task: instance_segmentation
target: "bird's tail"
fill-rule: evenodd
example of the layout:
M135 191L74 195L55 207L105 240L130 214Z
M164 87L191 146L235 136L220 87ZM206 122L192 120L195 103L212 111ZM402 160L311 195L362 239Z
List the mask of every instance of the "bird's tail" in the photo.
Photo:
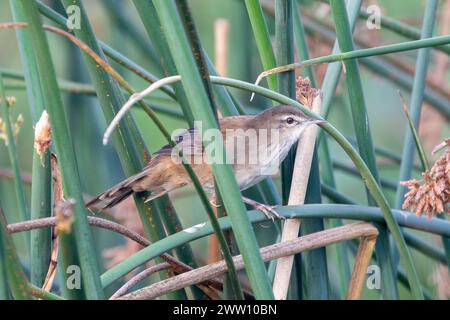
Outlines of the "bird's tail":
M118 204L134 193L135 191L133 187L135 183L141 181L146 175L146 171L137 174L126 179L114 186L100 194L88 202L86 205L87 208L106 209L110 208Z
M129 187L125 187L117 190L113 193L111 192L112 188L100 194L88 202L86 205L87 208L106 209L110 208L118 204L135 192Z

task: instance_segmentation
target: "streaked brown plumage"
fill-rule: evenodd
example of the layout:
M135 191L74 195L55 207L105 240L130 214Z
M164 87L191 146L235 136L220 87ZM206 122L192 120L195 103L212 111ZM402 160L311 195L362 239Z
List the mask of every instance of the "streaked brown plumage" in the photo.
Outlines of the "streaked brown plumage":
M256 116L242 116L226 117L220 120L221 133L225 144L227 155L232 155L232 164L238 184L241 190L247 189L265 178L264 168L279 164L285 157L292 146L296 142L307 125L325 121L310 118L297 108L291 106L283 105L268 109ZM155 156L141 172L123 181L102 193L88 203L87 207L111 208L135 192L150 191L149 201L176 189L183 187L192 183L189 176L180 161L174 161L171 147L167 145L160 149ZM214 186L211 165L202 160L200 164L194 161L205 159L205 154L198 128L186 130L175 138L177 146L183 150L184 157L191 161L191 165L203 187L210 197L214 197ZM268 152L262 149L270 149L270 159L266 162L251 162L251 158L257 152ZM243 198L245 202L254 205L273 218L274 213L267 206L261 205L247 198ZM242 140L244 132L251 132L256 131L257 142L246 139ZM262 129L266 129L270 143L266 144L262 143ZM270 140L275 135L270 132L279 133L279 139ZM242 154L246 155L244 159L240 158Z

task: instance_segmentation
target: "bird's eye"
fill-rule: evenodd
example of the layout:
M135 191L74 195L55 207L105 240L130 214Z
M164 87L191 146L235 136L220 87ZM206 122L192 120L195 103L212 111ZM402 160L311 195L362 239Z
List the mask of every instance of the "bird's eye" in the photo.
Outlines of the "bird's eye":
M296 121L291 117L288 117L286 120L287 124L292 124Z

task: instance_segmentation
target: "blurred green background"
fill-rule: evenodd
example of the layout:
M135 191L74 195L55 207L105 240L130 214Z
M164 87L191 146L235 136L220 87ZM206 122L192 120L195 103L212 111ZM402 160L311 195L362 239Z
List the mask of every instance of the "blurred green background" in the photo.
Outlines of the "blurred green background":
M124 177L113 148L101 146L102 134L106 124L95 97L64 94L66 108L84 189L87 195L95 195ZM214 23L219 18L226 18L230 24L227 77L253 82L262 68L244 2L240 0L191 0L189 2L203 46L214 61ZM84 2L96 36L120 52L128 56L157 76L162 76L161 71L149 60L148 39L132 2L125 0L90 0ZM397 92L400 86L369 70L361 63L363 85L370 118L373 137L376 146L400 155L407 123ZM80 82L90 82L78 49L54 34L48 34L53 60L60 78ZM25 176L31 172L33 131L25 90L9 89L7 95L16 97L17 102L12 112L14 120L21 113L25 120L17 139L17 143L22 172ZM341 149L332 142L331 154L337 165L336 170L337 186L340 191L355 200L364 202L366 197L362 181L358 176L348 174L344 169L351 169L352 165ZM378 4L384 14L420 28L425 4L423 0L397 1L363 1L363 5ZM428 154L435 145L450 135L450 128L446 119L425 104L420 134ZM170 194L185 228L208 219L193 189L187 188ZM342 132L351 136L353 132L345 84L342 80L331 109L330 121ZM22 70L16 39L14 31L1 30L0 35L0 69ZM360 20L354 36L368 46L376 46L405 40L387 30L367 30L364 20ZM450 90L449 57L432 51L432 58L428 77L449 94ZM136 119L152 153L164 144L164 139L148 117L140 111L135 111ZM17 209L12 180L2 176L0 180L0 199L10 223L16 222ZM436 263L413 251L422 284L432 291L437 288L433 279ZM302 12L323 21L324 25L333 23L331 13L321 1L302 1ZM380 159L378 165L382 179L396 187L398 178L398 165ZM104 250L124 243L121 238L108 232L95 231L99 254ZM310 53L311 57L330 54L330 44L313 32L309 37ZM248 92L232 91L249 113L271 104L266 100L259 97L250 103ZM417 51L389 55L402 66L413 70ZM162 94L156 93L149 99L152 103L179 111L179 107ZM135 88L143 89L147 84L118 65L113 64ZM207 241L198 240L193 243L194 252L201 261L206 261ZM450 20L442 9L437 22L436 35L450 29ZM170 130L187 126L185 121L161 114L161 118ZM0 169L9 170L10 164L5 144L0 142ZM8 1L2 0L0 4L0 22L12 21ZM271 226L267 223L257 229L262 244L274 240L265 236L265 231ZM25 265L27 257L22 237L16 235ZM395 199L395 191L390 188L384 188L392 205ZM326 66L320 66L315 68L320 82ZM267 13L266 18L273 34L273 16ZM43 1L57 10L62 10L55 1ZM366 292L367 298L377 298L377 292ZM450 10L447 0L440 3L441 7ZM439 239L424 235L427 240L440 243ZM409 102L409 93L402 88L404 95ZM28 183L25 187L29 197L30 187ZM261 1L270 7L272 1ZM14 85L14 80L5 82ZM103 269L107 262L104 258ZM130 217L118 217L125 220ZM108 164L102 167L99 163Z

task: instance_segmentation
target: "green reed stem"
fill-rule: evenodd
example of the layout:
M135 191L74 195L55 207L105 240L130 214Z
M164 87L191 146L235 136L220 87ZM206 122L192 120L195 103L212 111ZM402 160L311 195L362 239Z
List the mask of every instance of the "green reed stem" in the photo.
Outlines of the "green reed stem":
M6 277L7 286L15 300L30 300L31 298L28 282L18 256L11 236L7 229L7 223L6 218L1 208L1 203L0 206L0 259L2 263L3 270Z
M205 130L213 128L217 129L217 122L199 73L180 20L175 14L176 10L174 1L162 1L158 0L153 2L157 12L171 52L178 71L182 77L182 82L192 109L195 119L201 120ZM245 214L245 208L235 178L229 165L213 164L213 170L225 208L233 222L233 230L240 250L243 256L246 269L253 290L257 299L273 299L270 283L261 257L253 230ZM223 150L223 141L216 141L217 150Z
M250 20L261 60L264 70L267 70L276 67L276 61L274 52L271 41L270 36L268 29L261 6L258 0L245 0L246 9ZM267 80L269 88L277 92L278 87L277 76L269 76Z
M206 223L204 226L195 228L194 232L180 232L154 243L129 257L125 260L107 271L102 276L102 283L104 287L109 285L122 276L144 263L153 259L162 253L170 250L185 243L199 239L209 235L213 233L213 229L210 223ZM379 208L356 205L314 204L309 205L289 206L278 207L277 212L285 217L292 218L306 219L319 217L333 219L344 219L370 221L381 223L385 222L383 213ZM404 211L397 210L393 210L393 217L401 226L421 230L425 230L436 234L450 236L450 222L434 219L429 220L421 218ZM256 223L267 220L268 218L256 210L246 212L251 223ZM230 229L232 224L229 217L223 217L218 219L220 225L223 230Z
M398 34L410 39L417 40L421 38L421 30L390 17L383 14L380 18L380 26L385 29L390 30ZM450 54L450 46L439 46L434 49L441 51L445 53ZM360 18L365 19L369 18L369 13L363 8L359 14Z
M77 249L80 265L83 283L87 298L92 299L102 299L104 295L100 282L98 264L92 245L93 241L87 220L87 214L82 196L81 186L72 143L69 134L65 116L61 97L59 93L56 77L46 37L38 13L36 3L32 1L21 0L26 18L28 23L28 29L30 33L34 50L38 63L39 77L49 114L53 132L53 140L59 160L63 180L64 194L67 199L75 199L75 205L73 233L77 244Z
M31 41L29 33L24 30L16 30L16 34L20 53L24 68L26 88L28 97L28 102L32 119L33 127L36 123L45 109L45 105L38 74L38 69L37 62L32 47L28 45ZM51 177L50 152L45 152L42 157L33 151L32 172L31 207L30 214L30 219L37 219L50 216L52 211L51 200ZM50 263L50 257L52 248L51 241L51 229L43 230L34 230L30 232L30 282L38 286L42 286ZM10 1L10 5L13 17L16 22L25 21L25 14L21 2L17 1Z
M14 131L14 127L11 121L11 107L7 101L4 89L3 80L0 76L0 105L1 113L3 121L5 128L5 133L6 137L4 142L7 149L11 165L14 175L14 184L17 203L19 210L19 218L23 221L29 219L29 214L27 202L24 188L22 183L20 169L20 165L17 152L16 141Z
M338 130L328 123L321 126L325 131L332 136L335 140L344 150L354 163L363 178L363 180L377 204L382 210L385 216L386 222L391 232L398 247L400 248L401 256L410 276L410 281L414 282L413 275L415 272L410 253L406 245L395 220L393 219L391 210L385 197L379 187L376 180L372 175L369 169L358 153ZM296 101L267 89L244 82L232 79L226 79L218 77L212 77L211 81L214 83L225 84L243 89L250 90L263 95L269 98L274 99L283 104L287 104L299 107L308 115L319 117Z

